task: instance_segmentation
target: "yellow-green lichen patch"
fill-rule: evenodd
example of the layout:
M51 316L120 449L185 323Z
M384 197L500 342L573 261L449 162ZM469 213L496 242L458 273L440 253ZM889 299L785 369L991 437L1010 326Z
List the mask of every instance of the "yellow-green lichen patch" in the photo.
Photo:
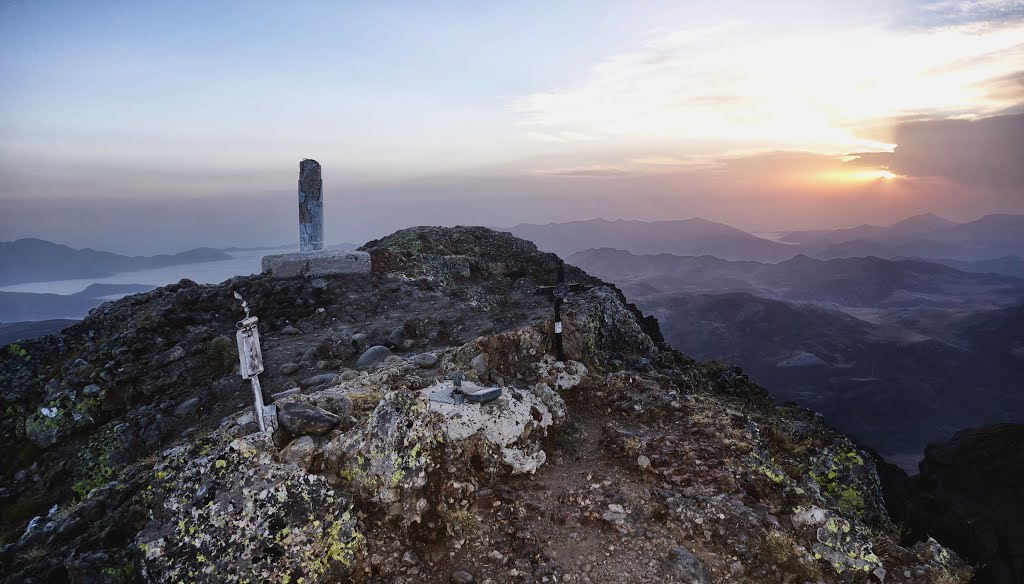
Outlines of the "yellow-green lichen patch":
M355 570L364 537L356 531L349 502L338 495L322 476L312 475L290 465L276 463L270 453L274 447L267 435L257 434L238 439L206 456L197 455L203 446L196 445L184 452L169 455L162 470L175 479L155 483L152 520L136 539L146 558L147 569L161 581L170 582L185 575L202 580L225 582L307 582L344 580Z
M79 500L85 499L92 491L104 485L110 481L118 470L115 460L122 445L122 432L116 427L107 427L95 435L91 441L82 450L79 457L80 464L76 472L76 480L72 488Z
M855 478L859 471L863 472L864 466L864 459L856 452L851 450L834 456L824 456L819 458L824 464L824 468L816 472L812 470L808 474L822 489L823 493L833 499L839 510L852 515L858 515L864 512L866 508L865 498Z

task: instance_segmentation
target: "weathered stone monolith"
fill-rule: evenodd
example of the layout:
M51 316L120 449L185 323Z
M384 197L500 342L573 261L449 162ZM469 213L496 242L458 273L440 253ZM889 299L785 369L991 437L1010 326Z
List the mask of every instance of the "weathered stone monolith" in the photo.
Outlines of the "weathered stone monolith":
M276 278L307 277L318 277L356 273L369 273L371 269L370 255L366 252L350 250L324 250L323 227L323 195L320 163L311 159L304 159L300 162L298 188L299 216L299 253L270 255L262 258L262 270Z
M299 166L298 192L300 252L314 252L323 250L323 209L321 167L317 160L303 159Z

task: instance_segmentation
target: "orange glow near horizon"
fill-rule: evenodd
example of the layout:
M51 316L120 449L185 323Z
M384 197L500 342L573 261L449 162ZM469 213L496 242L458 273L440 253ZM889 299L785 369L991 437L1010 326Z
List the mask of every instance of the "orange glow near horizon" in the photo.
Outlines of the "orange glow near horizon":
M816 196L831 194L839 195L857 192L862 194L875 193L892 195L903 191L902 187L907 184L907 178L884 168L846 168L841 167L809 169L801 170L795 169L779 174L774 178L758 178L760 184L773 184L779 187L796 190L806 193L812 193Z
M838 170L815 174L812 179L815 182L821 182L847 184L854 184L881 181L887 182L903 177L886 169L877 169Z
M858 181L885 180L892 180L900 176L885 169L870 169L856 172L844 173L839 180Z

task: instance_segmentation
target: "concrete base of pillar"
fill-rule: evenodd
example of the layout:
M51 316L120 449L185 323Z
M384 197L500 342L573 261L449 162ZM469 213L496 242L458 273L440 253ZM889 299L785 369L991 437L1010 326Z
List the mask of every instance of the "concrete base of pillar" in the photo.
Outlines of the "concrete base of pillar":
M311 277L317 277L355 273L369 273L371 269L370 255L365 252L349 250L326 250L317 252L281 254L262 257L262 272L271 274L274 278Z

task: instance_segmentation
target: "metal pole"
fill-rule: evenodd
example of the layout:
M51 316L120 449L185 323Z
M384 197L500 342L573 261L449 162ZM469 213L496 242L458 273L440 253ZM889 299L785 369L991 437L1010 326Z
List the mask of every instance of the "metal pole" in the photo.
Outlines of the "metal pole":
M564 265L564 261L559 260L557 271L557 278L555 300L554 304L555 320L554 326L555 338L555 352L557 361L565 361L562 340L562 326L560 310L563 299L558 296L565 293L564 289L565 276Z
M556 298L554 304L555 319L554 328L555 335L554 339L556 359L559 361L565 361L562 340L562 324L560 314L560 307L562 303L561 299Z
M264 417L264 404L262 396L262 392L258 377L259 376L254 376L250 379L254 395L254 399L255 415L260 431L266 431L266 425Z

